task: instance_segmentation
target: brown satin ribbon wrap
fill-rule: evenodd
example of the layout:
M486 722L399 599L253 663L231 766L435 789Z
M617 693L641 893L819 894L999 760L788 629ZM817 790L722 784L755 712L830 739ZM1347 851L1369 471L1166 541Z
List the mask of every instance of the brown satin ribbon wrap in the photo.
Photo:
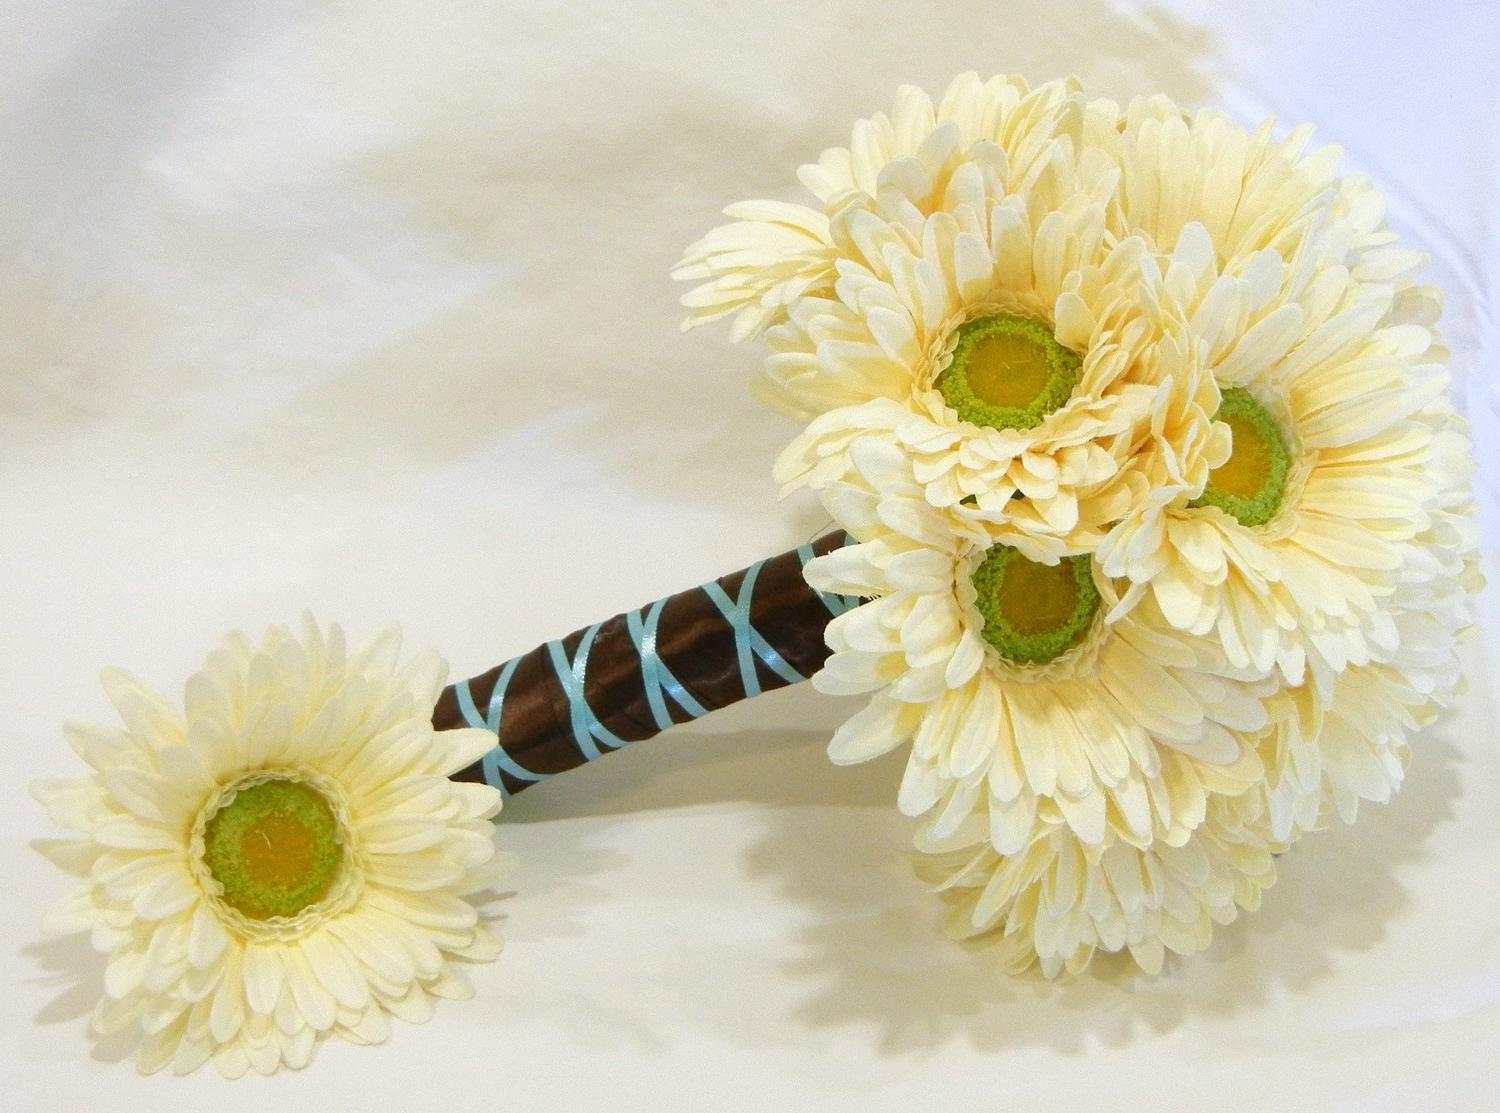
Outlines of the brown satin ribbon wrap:
M498 742L514 763L534 774L551 777L588 761L575 735L570 701L548 645L543 645L519 658L504 694ZM655 645L657 655L676 680L707 711L747 698L734 627L701 586L669 597L662 606ZM811 677L828 657L823 631L831 616L830 606L803 578L806 549L787 552L759 564L750 607L750 624L779 656L803 677ZM660 732L650 707L641 660L622 612L599 626L588 655L582 691L589 710L604 728L623 742L640 741ZM436 704L432 722L439 730L476 725L464 716L457 683L446 688ZM466 681L474 706L487 707L504 665ZM783 687L790 682L755 659L755 674L763 691ZM731 600L738 599L748 568L715 580ZM812 555L821 555L845 545L846 535L836 531L811 543ZM573 661L585 632L578 630L561 641L567 661ZM499 771L505 792L515 793L533 782ZM482 761L454 774L457 780L484 781ZM694 717L668 698L665 703L675 724Z

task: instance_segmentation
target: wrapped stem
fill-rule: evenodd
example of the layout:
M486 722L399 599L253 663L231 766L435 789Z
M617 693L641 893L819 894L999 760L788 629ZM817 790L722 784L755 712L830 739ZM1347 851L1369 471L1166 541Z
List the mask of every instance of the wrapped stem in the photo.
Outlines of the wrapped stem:
M436 728L483 727L497 734L497 745L484 759L455 775L456 779L487 782L508 794L739 700L804 680L819 669L828 655L823 636L828 619L855 606L859 600L819 592L806 583L802 571L809 560L846 544L847 536L838 531L788 552L547 643L482 674L444 689L432 717Z

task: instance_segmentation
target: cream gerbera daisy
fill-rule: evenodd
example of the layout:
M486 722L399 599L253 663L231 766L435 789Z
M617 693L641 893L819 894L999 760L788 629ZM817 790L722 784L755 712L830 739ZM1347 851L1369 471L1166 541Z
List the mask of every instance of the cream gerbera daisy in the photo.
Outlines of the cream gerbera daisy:
M919 239L863 210L849 211L841 221L868 233L873 270L843 259L837 302L800 304L769 339L783 359L779 369L826 397L839 391L841 404L813 420L780 457L775 476L789 488L805 483L819 489L843 473L854 441L873 433L904 446L929 504L988 524L995 537L1044 562L1089 551L1130 510L1200 493L1211 469L1228 457L1229 430L1211 423L1221 401L1171 296L1174 259L1158 259L1138 237L1108 246L1101 207L1077 194L1035 220L1015 200L991 204L978 180L973 198L923 221Z
M894 182L901 182L911 203L930 213L940 201L942 189L958 164L979 148L1002 163L1017 184L1034 180L1068 152L1056 139L1080 130L1084 106L1075 81L1054 81L1032 91L1020 77L997 77L983 82L972 72L955 79L937 105L919 87L901 86L891 116L882 113L856 122L850 147L826 150L817 163L803 166L798 175L822 208L771 201L752 201L730 206L724 212L736 222L716 229L688 248L673 277L703 283L682 299L690 311L684 329L735 314L731 335L737 342L785 319L788 308L805 296L826 297L834 286L839 251L832 238L829 218L849 202L874 197Z
M1441 309L1438 292L1412 283L1423 256L1400 245L1385 224L1383 200L1364 178L1338 178L1338 149L1309 150L1309 128L1277 140L1271 121L1250 134L1213 110L1189 115L1165 97L1134 100L1123 113L1108 101L1091 102L1085 114L1085 145L1108 153L1121 172L1106 218L1114 236L1142 236L1180 261L1173 293L1224 396L1219 419L1232 430L1233 451L1201 493L1179 492L1165 503L1138 502L1097 552L1107 574L1131 580L1124 607L1149 590L1174 627L1218 637L1235 666L1279 670L1290 685L1310 674L1325 702L1341 669L1391 659L1399 653L1393 596L1423 562L1420 539L1443 492L1442 470L1433 465L1435 431L1448 425L1446 353L1432 328Z
M1342 152L1335 146L1311 147L1313 128L1306 124L1278 137L1275 119L1267 119L1251 133L1220 111L1206 107L1190 112L1164 95L1134 98L1123 110L1108 99L1089 101L1084 113L1082 146L1106 152L1120 172L1118 187L1108 200L1108 224L1116 237L1145 236L1159 251L1170 251L1190 224L1202 225L1222 269L1232 272L1263 251L1307 271L1326 261L1349 263L1359 278L1381 282L1421 267L1423 255L1400 244L1383 222L1384 200L1364 176L1338 177Z
M1346 265L1328 264L1304 271L1267 250L1251 257L1239 274L1221 274L1204 226L1187 225L1175 254L1196 272L1195 289L1180 292L1223 395L1218 420L1232 431L1232 454L1212 472L1203 493L1178 492L1166 503L1138 503L1097 550L1105 574L1131 581L1122 609L1149 592L1173 627L1201 635L1213 632L1233 665L1263 671L1276 667L1292 686L1309 674L1326 699L1336 674L1346 667L1393 659L1399 648L1391 599L1411 569L1434 507L1443 496L1443 473L1433 465L1437 432L1451 421L1445 354L1426 325L1429 294L1387 281L1360 281Z
M1065 828L1054 827L1011 856L1000 855L987 843L918 855L917 872L936 887L950 904L949 933L956 937L994 943L1004 970L1017 975L1037 963L1045 977L1081 973L1098 953L1126 953L1148 974L1160 972L1166 952L1187 955L1207 948L1215 926L1231 923L1241 910L1253 911L1276 876L1274 855L1286 848L1267 837L1253 794L1238 798L1218 796L1211 799L1202 824L1180 845L1157 843L1143 849L1117 838L1090 845Z
M89 931L94 947L108 955L104 997L93 1019L99 1032L140 1029L139 1069L189 1072L210 1058L227 1077L305 1065L319 1040L332 1035L365 1044L385 1039L389 1017L425 1020L434 999L470 993L461 965L494 958L500 942L467 898L494 883L492 826L501 796L491 787L448 780L495 744L484 729L435 732L429 720L447 670L436 654L425 654L398 668L399 636L392 628L350 653L337 626L324 633L308 618L299 636L275 626L258 645L232 634L187 683L181 712L125 674L110 669L102 679L124 727L71 726L68 739L94 771L86 779L39 784L35 791L55 820L83 837L50 846L51 856L85 881L48 916L47 928L60 932Z
M1162 95L1135 98L1123 110L1110 100L1090 100L1085 112L1085 145L1108 152L1121 169L1120 187L1110 201L1110 223L1116 235L1145 235L1162 250L1169 250L1189 223L1203 223L1226 264L1245 259L1265 249L1288 259L1295 257L1309 238L1322 229L1329 200L1337 188L1336 174L1340 153L1332 147L1308 152L1313 129L1307 125L1278 138L1274 120L1267 120L1253 134L1214 108L1189 111Z
M1018 132L994 114L980 117L999 130L973 141L953 122L936 126L944 141L918 144L930 157L893 158L873 180L859 174L841 187L819 251L830 272L822 290L800 270L795 295L780 281L779 323L766 336L772 355L757 386L774 406L813 420L776 466L782 484L822 486L842 474L852 442L872 432L896 440L913 455L930 504L991 523L996 537L1045 562L1088 551L1131 509L1200 493L1209 473L1228 453L1228 428L1211 423L1220 400L1172 296L1171 260L1159 260L1143 237L1119 240L1108 231L1106 212L1119 172L1098 149L1075 155L1081 99L1069 87L1055 87L1024 118L1050 121L1045 129ZM761 266L768 282L789 264L743 255L745 267ZM1031 154L1018 165L1000 138L1018 143ZM932 117L904 111L897 118L932 123Z
M1264 776L1256 748L1268 722L1262 699L1267 685L1232 678L1210 642L1173 632L1147 602L1113 625L1102 622L1114 590L1086 555L1045 565L930 507L912 473L912 458L895 444L867 436L851 448L852 474L824 493L830 509L859 542L817 559L806 570L814 587L870 600L829 623L826 637L833 654L812 682L830 693L874 692L867 707L838 729L829 748L835 762L863 761L909 740L913 743L898 803L908 815L930 815L926 838L945 839L980 808L988 816L990 844L1002 856L1022 852L1043 828L1066 827L1082 844L1181 845L1202 822L1213 794L1240 795Z

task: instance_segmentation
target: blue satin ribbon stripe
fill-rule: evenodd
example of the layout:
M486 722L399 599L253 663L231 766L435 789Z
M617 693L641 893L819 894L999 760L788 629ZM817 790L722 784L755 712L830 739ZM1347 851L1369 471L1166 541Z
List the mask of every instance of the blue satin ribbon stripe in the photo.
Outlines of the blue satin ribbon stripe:
M520 658L514 658L503 666L489 701L487 713L481 717L476 706L467 679L455 687L461 713L468 726L485 728L498 736L500 730L503 700ZM482 758L482 770L486 782L504 791L501 771L515 779L530 782L544 780L546 775L532 772L524 768L507 754L501 746L497 745Z
M627 614L627 629L640 658L645 694L656 725L662 731L675 724L663 697L669 697L692 718L700 717L708 712L674 676L657 654L656 645L658 623L666 600L658 600L642 610Z

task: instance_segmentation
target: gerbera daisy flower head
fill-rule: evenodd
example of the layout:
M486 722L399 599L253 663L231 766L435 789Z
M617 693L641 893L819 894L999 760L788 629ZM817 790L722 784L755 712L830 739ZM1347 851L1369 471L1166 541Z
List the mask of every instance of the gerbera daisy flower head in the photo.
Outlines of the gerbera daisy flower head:
M1348 666L1390 660L1399 652L1392 597L1413 570L1433 508L1442 502L1444 484L1466 490L1467 483L1435 465L1437 435L1462 439L1447 399L1446 353L1430 328L1431 293L1399 278L1361 279L1364 253L1305 267L1266 249L1248 258L1238 273L1222 271L1204 225L1188 224L1182 231L1176 253L1185 263L1180 299L1222 394L1216 424L1230 429L1231 450L1199 493L1176 491L1168 501L1138 501L1098 548L1105 573L1131 582L1121 606L1127 608L1148 591L1172 626L1201 635L1214 634L1235 666L1279 671L1289 685L1310 677L1326 699L1336 674ZM1339 218L1328 214L1323 235L1345 244L1362 239L1358 229L1340 231Z
M392 628L351 652L337 626L325 631L307 618L299 633L273 626L258 644L233 633L188 682L181 711L123 672L106 670L103 683L123 726L69 726L67 737L93 771L86 778L34 786L55 821L78 836L48 845L48 854L83 882L49 914L45 926L56 932L88 931L94 947L108 956L103 997L93 1019L99 1033L139 1029L138 1067L189 1072L211 1058L226 1076L303 1066L324 1037L376 1043L387 1035L389 1017L424 1020L434 999L468 995L464 964L494 958L500 942L469 898L496 882L498 868L489 820L501 807L498 790L448 779L494 745L485 730L434 731L429 720L447 669L433 653L398 666L400 636Z
M866 203L894 184L902 187L904 197L921 211L933 211L958 163L973 156L1003 168L1019 182L1035 180L1066 154L1055 139L1081 129L1083 102L1076 81L1052 81L1033 90L1019 77L996 77L982 82L974 72L956 78L936 105L922 89L910 85L899 88L892 111L856 121L849 148L832 148L799 170L798 177L819 202L818 207L772 201L743 202L724 209L735 222L715 229L688 248L673 277L702 283L682 299L690 311L684 330L734 314L731 339L743 340L785 320L790 307L806 296L827 297L835 284L838 253L829 219L850 204Z
M894 125L856 129L885 139L826 155L810 179L828 204L817 223L817 266L800 266L806 250L694 252L686 276L723 272L685 300L694 305L734 284L775 281L776 295L754 303L772 352L755 386L771 405L811 423L777 463L782 484L823 486L847 466L849 444L872 431L893 437L918 459L918 473L931 504L989 522L996 536L1047 562L1097 546L1107 528L1142 500L1165 501L1179 489L1195 496L1228 451L1228 431L1211 423L1220 401L1173 301L1171 278L1144 238L1115 236L1107 217L1120 172L1103 151L1083 144L1085 103L1073 84L1054 84L1020 98L1014 82L981 83L971 75L956 82L937 111L916 91L903 90ZM770 206L762 223L717 234L743 244L783 236L793 222L810 237L815 222Z
M1325 702L1342 668L1390 660L1398 653L1394 594L1425 560L1418 550L1433 508L1468 484L1435 464L1435 431L1462 440L1447 400L1446 350L1434 329L1442 303L1436 290L1415 284L1424 257L1400 244L1384 222L1384 202L1366 179L1338 176L1339 150L1311 147L1308 127L1278 138L1272 120L1250 133L1212 109L1189 114L1164 96L1133 100L1123 111L1109 101L1091 101L1085 113L1085 145L1108 153L1121 172L1105 216L1112 235L1141 238L1177 258L1172 294L1222 394L1216 424L1229 430L1231 447L1200 492L1180 488L1165 500L1137 500L1097 551L1106 573L1129 581L1122 608L1149 591L1174 627L1219 638L1234 665L1263 671L1275 668L1293 686L1309 675Z
M1251 132L1216 108L1187 109L1163 95L1136 97L1123 107L1107 99L1089 100L1083 117L1084 146L1106 152L1120 171L1119 187L1110 197L1108 219L1116 236L1143 235L1160 251L1170 251L1188 225L1202 225L1221 265L1230 272L1267 249L1284 260L1360 245L1374 247L1390 243L1384 235L1334 242L1357 229L1330 230L1328 219L1334 208L1369 210L1369 202L1378 200L1362 179L1340 180L1337 175L1342 153L1336 146L1312 147L1313 128L1305 125L1279 135L1275 119L1268 119Z
M1269 722L1263 703L1267 683L1235 676L1210 641L1175 632L1147 603L1113 625L1103 620L1116 598L1113 585L1087 555L1045 564L992 539L982 527L934 510L913 477L911 457L895 444L869 436L853 446L851 474L825 490L825 501L858 542L810 563L808 580L823 590L864 597L869 601L829 623L826 638L834 653L812 682L827 693L873 692L869 704L839 729L829 747L835 762L860 762L910 740L912 746L898 801L904 813L926 817L927 838L945 838L980 811L987 816L989 842L999 855L1018 854L1048 828L1065 828L1083 843L1182 844L1201 823L1212 795L1243 793L1263 777L1257 746Z
M997 200L982 192L924 220L918 233L882 224L883 247L841 262L838 298L774 330L775 365L790 391L806 388L830 404L783 453L775 473L784 486L824 486L842 474L852 442L871 433L892 439L913 456L927 502L987 524L994 536L1046 562L1091 550L1132 506L1168 501L1176 491L1196 496L1229 451L1228 430L1212 424L1221 398L1172 299L1174 258L1155 258L1140 238L1109 243L1101 205L1074 194L1035 220L1020 203Z
M1180 844L1155 843L1145 849L1115 838L1099 844L1087 843L1065 828L1054 827L1013 855L1000 855L986 840L957 848L929 847L917 855L916 872L939 892L949 906L948 934L990 944L1003 970L1015 975L1037 966L1045 977L1082 973L1100 954L1125 954L1148 975L1160 972L1167 953L1186 955L1204 950L1212 940L1214 927L1234 921L1241 910L1253 911L1276 876L1275 855L1286 848L1269 837L1253 798L1217 796L1210 801L1203 822Z

